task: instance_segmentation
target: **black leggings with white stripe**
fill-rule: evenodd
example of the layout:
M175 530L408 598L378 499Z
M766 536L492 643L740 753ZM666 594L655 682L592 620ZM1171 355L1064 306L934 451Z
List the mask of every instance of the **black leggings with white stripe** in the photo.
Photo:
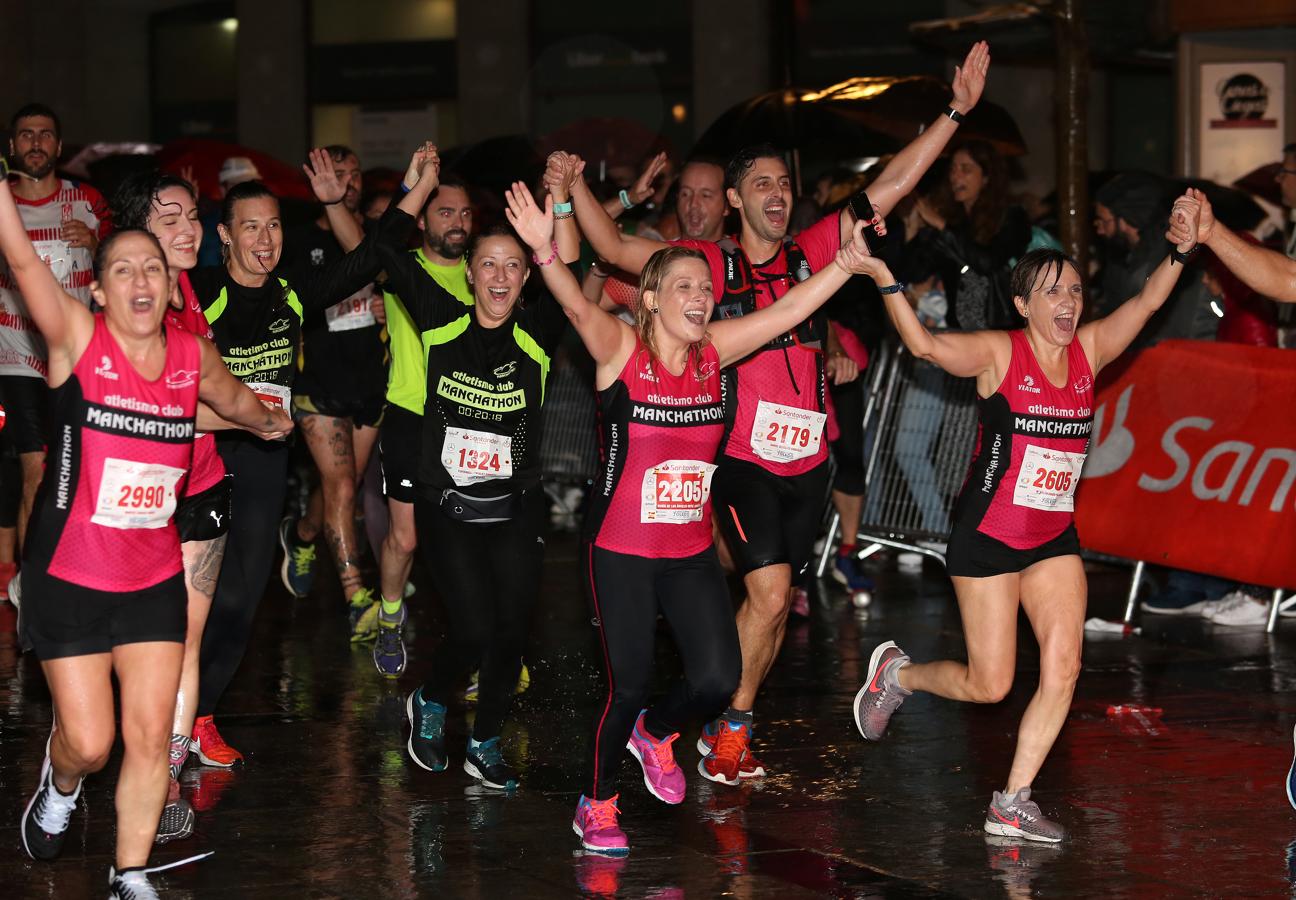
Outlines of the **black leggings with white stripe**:
M617 793L616 776L630 735L639 714L647 704L652 677L657 618L659 611L668 622L683 663L684 677L673 684L665 697L646 711L645 729L660 740L723 711L738 685L741 672L741 651L729 592L713 546L694 556L678 559L654 559L612 552L591 546L587 547L587 569L608 682L608 695L595 723L593 777L587 797L604 801Z

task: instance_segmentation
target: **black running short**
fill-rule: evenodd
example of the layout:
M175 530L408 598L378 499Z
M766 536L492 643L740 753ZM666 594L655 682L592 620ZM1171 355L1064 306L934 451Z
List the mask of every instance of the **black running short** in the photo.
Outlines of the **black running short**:
M1074 522L1057 537L1040 546L1026 549L1016 549L973 528L956 522L950 536L946 558L947 573L952 576L987 577L1020 572L1037 562L1055 557L1080 554L1080 546Z
M32 649L40 660L106 653L121 644L160 641L184 643L187 624L187 596L183 573L179 573L152 587L130 592L106 592L77 585L49 575L34 564L24 566L21 574L20 639L24 647Z
M294 394L292 400L294 421L299 421L302 415L320 415L336 418L346 418L352 420L355 427L378 427L383 417L385 401L382 395L362 400L339 400L320 395L312 396Z
M48 426L49 388L44 378L36 377L6 375L0 377L0 404L6 413L4 427L0 434L0 444L15 453L44 452L47 442Z
M423 417L397 405L389 405L380 427L379 446L384 496L399 502L412 503L417 499L417 476L420 463Z
M227 534L230 524L233 475L226 473L220 481L198 494L181 498L177 505L175 519L181 542L209 541Z
M722 456L712 479L713 515L723 535L739 574L744 575L754 570L780 564L790 564L794 582L808 565L826 501L828 470L827 462L799 475L779 476L754 463Z

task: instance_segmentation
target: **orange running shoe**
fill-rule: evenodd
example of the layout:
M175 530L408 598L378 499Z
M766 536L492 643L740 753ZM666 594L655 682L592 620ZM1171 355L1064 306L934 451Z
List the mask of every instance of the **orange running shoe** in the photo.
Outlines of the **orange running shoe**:
M768 773L762 763L754 756L749 747L739 763L738 778L745 779L763 777ZM698 752L704 756L710 754L716 743L721 719L716 719L705 724L700 734L697 745Z
M243 755L226 743L217 730L212 716L197 717L194 724L191 749L203 765L225 768L232 767L235 763L243 761Z
M721 719L718 724L718 731L715 743L710 752L698 763L698 771L705 778L728 785L739 784L741 763L748 750L751 732L749 726Z

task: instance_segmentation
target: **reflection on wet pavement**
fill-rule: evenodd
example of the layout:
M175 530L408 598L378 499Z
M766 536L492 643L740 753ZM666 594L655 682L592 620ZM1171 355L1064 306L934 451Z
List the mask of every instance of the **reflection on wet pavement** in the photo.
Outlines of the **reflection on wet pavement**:
M682 805L668 808L648 795L627 754L621 807L632 854L620 860L583 853L569 823L585 778L590 726L604 691L570 539L555 536L528 659L532 680L503 736L506 756L522 771L522 788L508 796L476 786L460 769L472 707L452 708L448 723L449 771L433 775L407 762L403 702L442 637L436 598L421 592L412 603L409 674L397 685L376 678L368 652L349 647L340 598L324 593L294 602L274 584L262 605L255 641L219 715L222 733L248 757L239 770L187 768L181 782L198 815L196 837L157 850L155 864L214 849L213 859L157 876L173 897L655 897L916 897L1273 896L1296 889L1296 820L1283 791L1296 712L1296 654L1289 634L1217 629L1198 620L1147 618L1142 637L1088 642L1076 701L1061 738L1035 784L1034 798L1074 836L1060 847L986 836L980 828L987 801L1007 772L1017 721L1034 688L1038 655L1028 631L1022 631L1020 676L1007 702L991 707L960 706L920 695L905 703L882 743L866 746L854 729L849 707L873 646L895 638L917 659L962 653L957 611L938 571L913 576L881 568L873 606L857 613L834 585L821 586L810 620L791 623L782 656L757 706L756 747L771 776L730 788L697 777L693 733L676 743L690 792ZM35 780L50 717L48 693L35 661L16 655L12 606L0 606L0 822L13 825L0 865L4 896L101 896L112 845L112 774L90 779L60 861L37 865L21 855L16 824ZM1115 616L1122 605L1122 573L1099 571L1091 575L1092 614ZM663 683L678 671L666 631L661 632L658 679Z

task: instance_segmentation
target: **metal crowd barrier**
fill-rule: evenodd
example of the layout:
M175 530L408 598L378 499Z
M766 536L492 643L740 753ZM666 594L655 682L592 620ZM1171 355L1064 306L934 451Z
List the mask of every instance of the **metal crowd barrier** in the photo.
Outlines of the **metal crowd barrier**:
M570 489L583 488L595 477L598 466L598 439L596 405L591 380L575 365L556 366L549 376L542 416L544 423L540 452L541 473L546 492L563 513L574 517L577 503L574 499L580 492Z
M866 558L885 546L930 556L943 564L953 502L962 484L973 449L977 427L975 379L951 377L935 366L913 356L899 342L887 341L875 355L869 377L863 427L865 435L865 500L858 538L862 545L861 556ZM826 570L840 531L840 518L834 510L831 516L828 536L818 559L816 573L821 578Z

